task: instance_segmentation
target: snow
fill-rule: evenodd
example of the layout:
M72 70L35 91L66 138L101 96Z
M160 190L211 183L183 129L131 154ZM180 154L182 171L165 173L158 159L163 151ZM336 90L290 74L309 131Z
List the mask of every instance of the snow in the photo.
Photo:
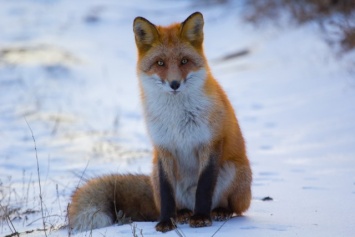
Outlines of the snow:
M254 28L241 20L237 13L237 4L208 6L193 4L189 1L167 1L155 0L148 3L142 0L122 1L106 0L102 1L38 0L1 1L0 7L0 235L5 236L13 232L4 214L10 210L12 223L21 236L43 236L39 189L36 160L38 156L45 220L49 236L68 236L66 208L73 190L88 178L111 173L150 173L151 146L143 120L135 68L136 54L132 26L134 17L142 16L157 24L168 24L174 21L182 21L195 10L203 12L205 19L205 48L213 73L225 89L236 110L246 141L254 175L252 206L243 217L235 217L225 223L214 222L211 227L194 229L186 225L179 225L179 231L186 236L353 236L355 232L355 93L353 69L354 52L338 58L320 36L314 25L308 25L301 28L279 29L269 26ZM136 224L138 236L159 236L164 235L155 231L155 223L139 222L132 225L113 226L71 236L133 236L132 229ZM247 56L221 61L224 56L244 49L251 51ZM173 230L163 236L178 236ZM269 196L273 201L261 201ZM34 141L26 120L33 131Z

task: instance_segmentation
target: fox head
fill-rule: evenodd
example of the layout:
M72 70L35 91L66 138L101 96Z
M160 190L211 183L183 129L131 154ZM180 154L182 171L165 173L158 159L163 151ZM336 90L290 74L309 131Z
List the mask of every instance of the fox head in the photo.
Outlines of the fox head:
M133 30L135 35L135 40L138 51L138 59L137 70L143 90L153 90L154 93L163 91L174 95L191 90L202 86L206 77L207 65L203 51L203 28L204 22L202 13L196 12L191 15L182 23L176 23L166 27L160 26L156 26L144 18L140 17L135 18L133 26Z

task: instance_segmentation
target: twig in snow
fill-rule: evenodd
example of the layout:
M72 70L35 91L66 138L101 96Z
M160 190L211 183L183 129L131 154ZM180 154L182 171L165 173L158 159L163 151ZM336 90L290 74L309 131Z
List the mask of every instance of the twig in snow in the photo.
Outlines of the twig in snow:
M27 224L26 226L30 226L34 223L37 222L37 221L42 219L43 221L44 217L40 217L40 218L34 220ZM50 215L46 216L46 218L53 217L61 217L61 216L57 214L52 214L54 215ZM46 229L42 229L45 231L46 231Z
M80 185L81 181L82 181L86 171L89 164L89 159L85 167L85 168L82 173L81 175L78 183L76 189L78 189Z
M17 236L19 237L19 234L13 224L9 216L8 214L7 216L7 211L0 203L0 206L3 210L7 223L12 233L11 236Z
M29 196L30 186L32 182L32 173L31 171L29 181L28 182L26 194L28 195L26 195L26 199L25 204L27 208L28 205L28 200Z
M180 228L179 229L174 219L172 218L170 219L172 223L175 227L175 229L174 230L179 237L186 237L184 233L182 232Z
M67 223L71 223L70 222L69 217L69 213L70 203L68 203L67 206L67 216L66 214L67 219ZM68 229L67 227L68 231L68 237L71 237L71 229L69 224L68 225Z
M136 223L132 223L130 224L131 228L133 237L138 237L137 230L139 230L140 235L143 237L144 237L143 234L143 229L138 228Z
M60 194L59 196L58 184L56 184L56 191L57 199L60 211L61 214L62 212L62 210L60 202L60 196L59 198Z
M35 152L36 156L37 168L38 179L39 187L39 195L40 199L41 211L43 227L44 232L46 237L47 237L46 227L45 222L44 216L43 203L42 193L40 177L39 163L38 158L36 143L33 133L33 132L28 122L25 117L25 120L29 129L31 133L34 144Z
M227 221L231 220L229 219L225 221L224 222L214 233L211 237L214 237L221 229L227 222Z

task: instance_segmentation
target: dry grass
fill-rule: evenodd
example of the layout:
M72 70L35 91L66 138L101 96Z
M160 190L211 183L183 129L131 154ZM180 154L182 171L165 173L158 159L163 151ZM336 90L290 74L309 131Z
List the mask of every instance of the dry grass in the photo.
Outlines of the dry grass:
M345 51L352 51L355 47L355 0L300 0L296 1L290 0L246 0L243 12L243 16L246 21L259 25L268 22L279 23L281 18L287 18L286 23L298 24L302 25L307 23L314 22L318 23L323 31L328 42L341 47Z
M64 217L60 214L51 214L45 205L42 190L42 185L40 177L39 163L38 158L36 141L31 128L27 122L32 137L35 154L37 170L37 180L32 180L32 173L28 174L24 169L22 173L22 186L16 181L12 181L12 177L7 177L4 179L0 179L0 233L11 232L4 237L23 236L35 232L42 233L39 235L47 236L47 233L61 229L67 225L60 222ZM62 213L60 200L59 187L56 185L57 196L55 202L59 204L60 213ZM40 221L42 222L42 227L38 228L31 226L35 223ZM23 230L25 226L27 230Z
M340 52L348 52L355 49L355 0L243 0L239 1L235 0L201 0L197 3L207 6L213 6L217 4L227 4L234 1L238 7L238 15L241 15L245 21L258 26L271 23L278 26L301 25L309 23L318 23L326 40L330 45L339 47Z

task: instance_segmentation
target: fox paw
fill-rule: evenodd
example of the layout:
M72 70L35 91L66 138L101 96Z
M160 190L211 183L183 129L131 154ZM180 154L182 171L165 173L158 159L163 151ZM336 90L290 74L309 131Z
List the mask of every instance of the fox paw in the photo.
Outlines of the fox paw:
M218 207L212 210L212 219L216 221L225 221L230 219L233 213L228 209L226 208L220 207Z
M167 221L160 221L155 227L157 231L165 233L166 232L170 231L174 229L176 229L176 225L170 220L165 220Z
M212 224L212 220L210 216L211 215L199 214L194 214L194 215L190 217L189 223L190 227L196 227L194 228L200 227L204 227L213 225Z
M182 224L186 224L188 223L190 218L192 215L193 214L191 210L187 209L182 209L178 211L177 212L176 222Z

